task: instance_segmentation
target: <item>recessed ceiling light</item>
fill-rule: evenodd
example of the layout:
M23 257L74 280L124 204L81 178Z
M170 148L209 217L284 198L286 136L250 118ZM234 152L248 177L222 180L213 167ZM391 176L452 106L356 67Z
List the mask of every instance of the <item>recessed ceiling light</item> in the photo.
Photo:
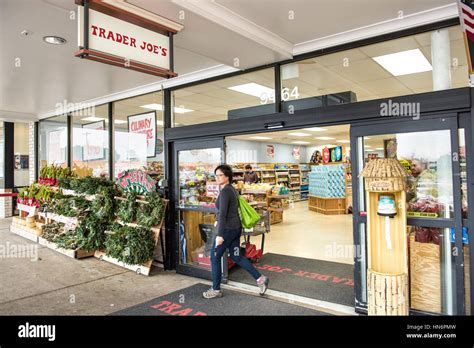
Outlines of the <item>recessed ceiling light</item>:
M310 144L310 142L304 141L293 141L292 144L298 144L302 145L306 144Z
M375 149L377 150L384 150L384 148L379 148L381 147L377 148Z
M151 103L153 104L149 104L141 106L139 107L150 109L152 110L163 111L163 105L161 104ZM177 113L182 113L193 112L194 110L178 107L174 107L174 112Z
M364 145L364 148L371 149L371 146L368 145Z
M96 116L91 116L89 117L83 118L80 120L85 121L92 122L105 120L105 118L95 117Z
M310 128L304 128L304 130L311 131L319 132L320 131L327 131L327 129L319 127L312 127Z
M350 143L350 140L337 140L338 143Z
M274 97L274 89L255 83L251 82L253 83L250 83L228 87L228 89L242 93L260 98L263 98L270 99Z
M123 120L114 120L114 124L124 124L129 123L127 121Z
M63 38L56 36L44 36L43 39L46 43L50 44L59 45L65 44L68 41Z
M372 139L369 137L364 137L364 139L368 140Z
M248 138L259 140L268 140L272 139L271 137L257 136L253 136Z
M331 137L317 137L314 139L323 140L335 140L335 138Z
M306 137L311 135L306 133L300 133L296 132L294 133L289 133L287 134L291 136L302 137Z
M430 71L432 70L432 66L420 50L421 49L417 49L409 50L385 55L371 58L374 60L380 65L394 76L399 76L423 72Z

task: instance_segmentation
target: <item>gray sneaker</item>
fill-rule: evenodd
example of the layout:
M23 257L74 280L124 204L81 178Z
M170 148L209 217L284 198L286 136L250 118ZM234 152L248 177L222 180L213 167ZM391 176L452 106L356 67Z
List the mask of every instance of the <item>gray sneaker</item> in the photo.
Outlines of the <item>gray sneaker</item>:
M215 290L211 288L210 289L204 292L203 293L203 297L206 299L219 298L223 296L223 294L221 290Z
M260 281L261 282L257 281L257 286L258 286L260 290L259 294L262 296L264 295L268 288L269 280L269 278L265 276L262 276L262 280Z

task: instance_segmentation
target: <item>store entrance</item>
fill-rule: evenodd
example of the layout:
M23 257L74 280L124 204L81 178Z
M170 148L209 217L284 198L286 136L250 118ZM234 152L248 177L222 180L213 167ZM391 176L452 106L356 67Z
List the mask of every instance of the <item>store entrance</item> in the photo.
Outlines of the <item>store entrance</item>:
M232 166L234 171L234 184L241 194L262 216L261 224L252 230L245 231L242 240L242 250L246 249L247 257L253 260L258 270L270 278L270 289L285 293L354 307L354 253L352 211L352 180L350 154L350 138L349 125L315 127L296 130L250 134L226 137L226 163ZM242 269L235 267L229 271L229 281L254 285L253 279Z

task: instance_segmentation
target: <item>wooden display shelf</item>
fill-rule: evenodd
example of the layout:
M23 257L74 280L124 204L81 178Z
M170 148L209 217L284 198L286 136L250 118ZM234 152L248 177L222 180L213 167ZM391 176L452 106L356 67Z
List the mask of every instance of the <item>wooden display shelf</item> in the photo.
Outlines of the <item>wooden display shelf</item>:
M54 243L47 240L41 237L38 238L38 243L46 247L71 258L78 259L95 256L94 255L94 251L90 252L89 252L79 249L71 250L73 249L66 249L59 247Z
M327 215L341 215L346 213L346 205L345 207L346 198L328 198L310 195L308 195L309 204L308 204L309 210L313 211Z
M10 227L10 232L20 236L36 243L38 242L39 235L41 235L42 231L35 228L13 224Z
M94 254L94 258L95 257L113 264L117 265L126 269L131 270L138 274L146 275L147 277L150 273L153 263L153 258L146 262L140 265L129 265L105 254L105 251L101 250L97 250ZM132 227L142 227L151 230L154 234L155 248L158 241L165 218L164 216L159 225L155 226L149 227L142 226L135 223L126 223L119 220L116 220L118 223ZM145 204L148 204L148 202L142 199L137 199L137 202ZM165 199L165 204L164 208L166 212L169 201ZM116 199L123 200L127 200L121 197L115 197Z
M268 208L268 209L270 213L270 223L271 225L283 222L283 209L272 208Z
M50 220L63 223L66 224L70 224L77 225L78 223L78 218L76 217L69 217L52 213L38 213L38 216L44 218L46 222L47 221Z

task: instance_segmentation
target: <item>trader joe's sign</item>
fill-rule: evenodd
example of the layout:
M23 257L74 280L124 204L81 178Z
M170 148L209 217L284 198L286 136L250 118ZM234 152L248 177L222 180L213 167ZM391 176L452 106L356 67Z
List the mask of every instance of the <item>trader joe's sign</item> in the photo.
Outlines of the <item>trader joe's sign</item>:
M149 113L141 114L128 117L128 123L129 133L142 134L146 137L147 157L156 157L156 115L154 111Z
M155 191L156 185L156 181L144 172L140 170L128 170L120 173L116 181L116 185L124 192L135 192L139 194L144 194Z

